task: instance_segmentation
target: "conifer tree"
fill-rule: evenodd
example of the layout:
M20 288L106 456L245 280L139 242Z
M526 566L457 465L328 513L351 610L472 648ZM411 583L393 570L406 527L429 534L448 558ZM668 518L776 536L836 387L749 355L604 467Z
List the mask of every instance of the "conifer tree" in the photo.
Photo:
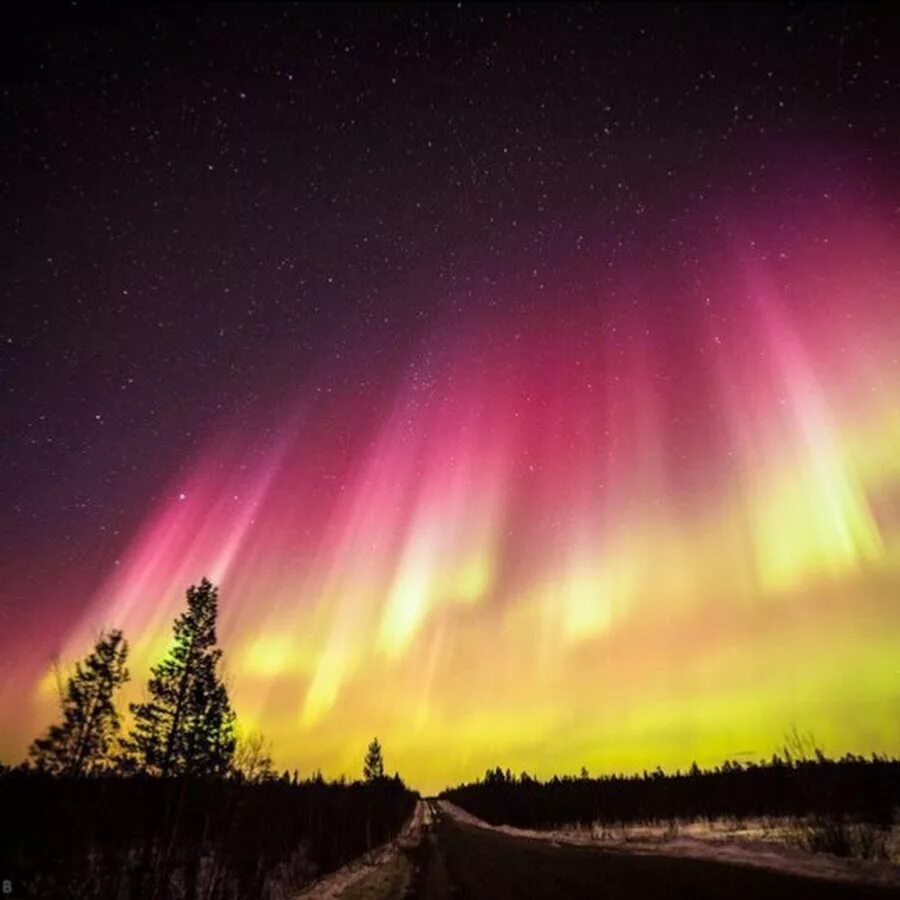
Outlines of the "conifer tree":
M126 664L128 648L121 631L113 630L107 634L101 633L91 653L82 661L78 662L60 698L62 722L51 726L45 737L35 740L28 752L37 768L60 775L76 775L91 774L110 768L114 743L120 729L120 718L114 703L115 691L130 679Z
M216 647L217 588L205 577L198 586L192 586L186 591L187 609L175 620L173 645L167 657L151 670L148 701L130 705L135 722L126 748L137 767L151 774L168 775L224 775L228 771L235 749L235 715L231 708L226 688L218 673L222 651Z
M369 782L384 778L384 770L382 749L377 737L369 744L364 762L364 779Z

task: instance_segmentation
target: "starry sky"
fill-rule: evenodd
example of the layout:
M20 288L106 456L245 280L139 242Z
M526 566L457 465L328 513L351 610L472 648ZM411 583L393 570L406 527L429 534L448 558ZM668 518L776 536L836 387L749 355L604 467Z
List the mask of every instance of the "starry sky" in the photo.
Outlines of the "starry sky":
M0 447L0 757L16 761L54 713L51 659L77 660L100 628L122 627L133 647L131 699L166 643L186 586L207 574L221 584L220 636L234 703L245 727L264 730L279 766L356 775L367 740L380 736L388 765L428 791L502 765L539 773L638 769L770 756L794 725L832 752L900 752L900 26L886 11L851 5L273 5L131 10L75 6L18 12L3 35L0 141L2 443Z

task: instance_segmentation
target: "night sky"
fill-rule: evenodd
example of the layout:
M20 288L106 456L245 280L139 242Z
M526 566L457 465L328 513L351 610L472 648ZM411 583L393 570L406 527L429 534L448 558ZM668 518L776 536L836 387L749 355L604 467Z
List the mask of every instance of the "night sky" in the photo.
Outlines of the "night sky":
M497 764L539 772L626 770L769 756L795 724L833 752L900 752L900 27L885 9L848 5L265 6L130 10L70 6L16 12L3 31L0 137L2 444L0 448L0 757L16 761L54 713L50 658L78 659L100 627L122 627L133 646L134 694L165 644L186 586L207 574L221 583L221 641L238 716L273 739L277 765L356 774L366 741L377 733L387 759L418 787L437 788Z

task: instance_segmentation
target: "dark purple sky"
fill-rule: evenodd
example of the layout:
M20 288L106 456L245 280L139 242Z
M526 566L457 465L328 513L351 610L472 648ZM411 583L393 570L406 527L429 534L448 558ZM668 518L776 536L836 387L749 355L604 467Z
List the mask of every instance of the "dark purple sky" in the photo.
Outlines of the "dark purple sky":
M488 303L511 318L539 303L544 284L588 290L599 277L615 281L618 264L690 269L711 234L729 226L708 212L780 193L801 201L803 188L791 175L814 162L837 192L851 173L863 199L897 168L900 136L897 20L874 8L851 5L506 6L309 5L130 9L74 5L20 9L8 15L3 36L0 135L2 446L0 450L0 627L14 640L37 605L48 613L77 610L169 480L222 422L267 432L285 400L316 389L371 397L373 410L389 392L398 360L439 321L454 321Z

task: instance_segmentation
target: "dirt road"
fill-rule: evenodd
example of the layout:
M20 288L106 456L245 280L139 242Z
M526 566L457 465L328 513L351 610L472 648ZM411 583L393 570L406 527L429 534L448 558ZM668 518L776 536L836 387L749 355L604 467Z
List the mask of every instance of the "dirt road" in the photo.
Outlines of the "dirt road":
M465 824L444 815L437 804L429 800L432 817L422 841L410 854L415 875L405 897L409 900L613 900L793 900L873 900L900 897L899 889L822 880L722 862L662 856L637 855L595 848L566 845L513 836Z

